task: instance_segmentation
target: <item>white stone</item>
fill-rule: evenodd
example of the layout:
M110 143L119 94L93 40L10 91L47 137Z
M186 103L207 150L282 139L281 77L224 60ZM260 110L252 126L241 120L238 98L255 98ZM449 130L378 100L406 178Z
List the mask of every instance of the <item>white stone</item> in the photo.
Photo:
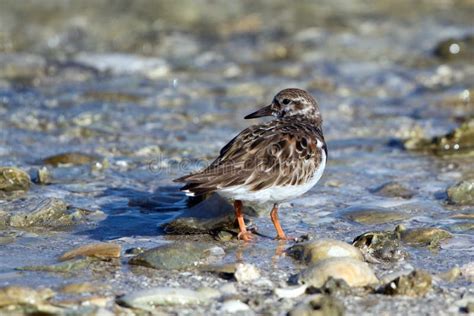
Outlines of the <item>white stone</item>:
M238 313L243 312L250 311L250 307L246 304L238 300L230 300L223 303L223 304L220 310L221 312L226 313Z
M242 263L238 263L236 266L236 270L234 274L235 279L239 282L244 283L252 281L257 279L260 278L260 273L259 271L254 265L250 264Z

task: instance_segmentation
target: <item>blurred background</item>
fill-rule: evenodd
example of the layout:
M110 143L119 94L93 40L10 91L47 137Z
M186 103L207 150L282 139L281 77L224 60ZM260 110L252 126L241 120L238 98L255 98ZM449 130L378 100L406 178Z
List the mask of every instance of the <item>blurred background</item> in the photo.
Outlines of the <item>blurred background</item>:
M436 272L467 264L473 247L474 161L474 25L474 5L472 0L394 1L335 0L311 1L225 1L209 0L153 1L97 0L93 1L47 0L1 0L0 5L0 163L2 175L0 184L0 239L0 272L8 273L0 281L49 286L63 281L58 277L35 274L16 275L13 269L33 260L42 264L51 264L57 254L71 248L73 244L112 239L126 247L147 247L168 238L160 227L187 207L185 199L171 179L208 164L223 146L241 130L252 123L242 118L268 102L280 89L290 87L306 88L320 102L330 160L321 182L304 197L282 207L281 220L286 230L297 236L306 233L348 241L369 230L392 230L399 222L411 229L427 228L448 233L451 239L440 247L436 236L437 257L425 248L410 248L410 264ZM247 250L249 261L267 272L274 250L271 241ZM44 201L53 202L58 218L37 216L32 222L12 225L16 210L45 210ZM142 288L141 277L152 283L159 280L129 273L127 265L119 271L126 275L113 286ZM446 307L444 297L417 305L430 315ZM267 217L254 219L262 232L273 233ZM462 293L465 280L448 286L444 293ZM285 267L269 277L285 278L281 271L295 271L294 265L284 261ZM32 234L18 227L42 227Z

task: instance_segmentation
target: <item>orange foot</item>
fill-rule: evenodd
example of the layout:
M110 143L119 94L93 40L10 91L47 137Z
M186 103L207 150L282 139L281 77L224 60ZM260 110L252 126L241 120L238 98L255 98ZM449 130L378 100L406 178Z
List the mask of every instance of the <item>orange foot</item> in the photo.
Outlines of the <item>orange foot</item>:
M253 235L250 231L246 231L244 232L240 232L237 237L240 240L244 240L242 241L248 242L252 240L253 239Z
M279 236L275 237L275 240L288 241L296 241L297 239L296 237L292 237L283 235L284 236Z

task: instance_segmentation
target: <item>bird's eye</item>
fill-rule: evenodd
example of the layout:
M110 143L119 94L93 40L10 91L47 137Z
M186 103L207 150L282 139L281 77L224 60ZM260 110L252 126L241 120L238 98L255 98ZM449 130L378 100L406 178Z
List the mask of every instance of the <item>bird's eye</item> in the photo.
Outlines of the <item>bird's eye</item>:
M285 105L288 105L291 101L289 99L285 99L281 102Z

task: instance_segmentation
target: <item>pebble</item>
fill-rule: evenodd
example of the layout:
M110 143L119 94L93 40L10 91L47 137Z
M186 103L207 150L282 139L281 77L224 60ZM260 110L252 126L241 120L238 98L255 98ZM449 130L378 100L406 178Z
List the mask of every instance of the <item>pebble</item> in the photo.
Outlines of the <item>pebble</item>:
M420 270L415 270L409 274L398 277L382 287L382 292L387 295L400 295L416 297L417 296L424 296L431 289L432 285L432 278L430 274L424 271Z
M345 310L343 304L337 299L333 297L328 295L316 294L308 297L291 310L288 312L288 316L343 316Z
M453 282L455 281L461 276L462 272L460 268L459 267L455 267L445 272L439 273L436 276L446 282Z
M253 281L260 278L260 273L258 269L254 265L245 263L239 263L237 264L236 265L236 269L234 275L235 279L240 283L245 283Z
M239 314L243 312L251 311L250 307L246 304L238 300L229 300L225 302L221 305L220 312L223 313L229 313L233 314L235 313L239 313Z
M376 225L393 222L400 221L409 218L409 214L401 211L381 208L377 208L360 206L354 206L346 209L342 211L342 215L347 218L353 221L361 224L372 225Z
M57 166L61 166L86 165L98 163L102 161L102 158L98 156L83 153L73 152L68 153L64 153L56 155L51 156L43 159L43 163L57 167Z
M77 259L79 260L74 260L63 263L50 265L39 265L25 266L16 268L16 270L23 271L32 271L55 272L69 272L82 270L86 268L90 265L91 261L87 259Z
M307 264L313 264L326 259L340 257L347 257L362 261L365 259L359 249L349 244L342 241L331 239L321 239L319 240L306 242L292 246L287 251L288 255Z
M350 287L361 287L378 283L378 279L367 263L351 258L341 257L343 258L332 258L320 261L316 264L309 267L301 272L298 277L299 284L305 284L309 286L322 287L327 280L331 277L337 279L343 279Z
M192 207L172 221L163 225L165 232L171 234L187 234L208 233L211 231L217 231L229 229L234 227L235 218L233 206L229 204L229 202L217 194L214 194L202 202Z
M60 292L65 293L76 293L81 294L89 292L93 292L97 291L100 286L97 286L99 285L88 282L84 282L82 283L74 283L68 284L64 286L60 289Z
M474 261L472 261L470 262L465 264L460 268L461 270L462 276L469 280L470 282L474 282Z
M117 244L111 243L94 243L92 244L84 245L77 248L71 250L63 254L59 259L60 261L64 261L83 256L90 257L94 257L102 259L113 258L119 258L121 253L121 246Z
M372 232L367 232L358 236L354 239L353 244L355 247L359 248L368 262L379 263L382 261L387 262L394 262L402 260L406 258L408 254L401 246L399 234L397 231L370 231Z
M220 287L219 290L222 294L224 296L233 296L238 294L238 292L236 286L232 283L229 282Z
M405 229L400 225L396 228L400 232L401 240L406 243L410 245L421 246L428 246L432 248L438 247L440 242L444 240L452 238L452 234L445 230L439 228L433 227L425 227L419 228Z
M34 305L38 304L47 299L52 297L55 293L51 289L47 288L36 290L28 287L16 286L9 286L0 288L0 307L11 305L15 305L24 304Z
M29 175L24 171L20 169L12 167L0 167L0 198L6 197L16 192L21 192L21 191L25 192L29 190L31 182Z
M300 285L302 286L297 286L285 288L276 288L274 291L276 296L280 298L295 298L304 294L308 286L304 285Z
M203 288L196 290L181 288L159 287L155 288L142 290L125 295L117 299L118 303L127 307L138 308L149 307L155 305L173 305L196 304L201 304L208 303L212 300L220 297L219 291L207 288Z
M401 184L397 182L388 182L376 188L370 190L371 192L372 193L380 196L389 197L401 198L406 199L410 199L413 197L415 193Z
M9 208L11 215L9 219L9 225L13 227L58 227L71 225L76 223L76 219L73 213L70 213L68 209L68 204L63 200L56 198L47 198L43 199L37 199L19 200L14 202L9 205Z
M474 178L470 179L463 180L452 186L448 188L447 192L449 201L454 204L461 205L474 205Z

